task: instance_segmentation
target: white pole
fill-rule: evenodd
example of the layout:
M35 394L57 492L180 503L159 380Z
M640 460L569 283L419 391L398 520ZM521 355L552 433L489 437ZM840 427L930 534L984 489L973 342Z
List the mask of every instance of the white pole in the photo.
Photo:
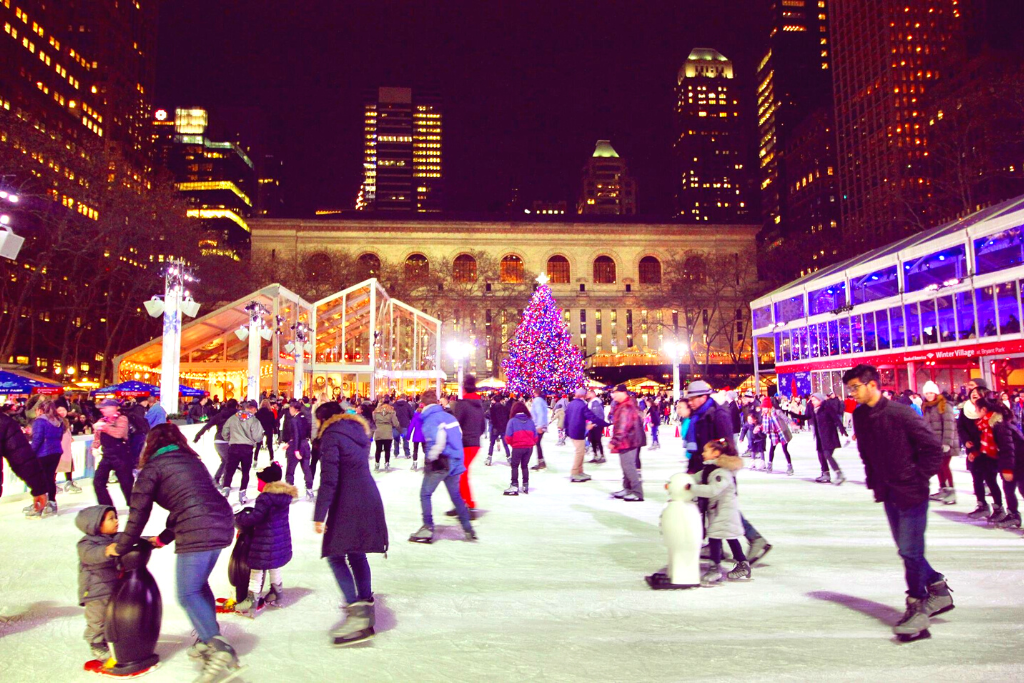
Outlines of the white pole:
M180 358L182 313L180 308L182 288L170 271L176 267L172 264L165 275L165 291L164 302L161 377L161 392L160 403L168 415L179 412L178 399L180 388Z
M294 377L293 388L294 386L293 398L301 399L304 394L304 355L305 351L302 344L298 344L295 352L294 371Z
M247 399L258 401L260 385L260 362L261 340L260 333L261 329L260 318L256 316L250 316L248 343L247 395Z
M464 395L463 385L464 371L462 358L457 358L458 370L458 397L461 401Z
M678 403L680 396L680 378L679 359L678 355L673 355L673 397L674 403Z

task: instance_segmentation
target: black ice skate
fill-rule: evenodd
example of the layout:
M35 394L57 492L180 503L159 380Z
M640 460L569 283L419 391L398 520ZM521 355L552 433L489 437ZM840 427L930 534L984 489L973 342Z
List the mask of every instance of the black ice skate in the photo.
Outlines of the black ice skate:
M1021 528L1021 518L1019 513L1010 512L1006 514L1003 520L997 523L996 526L1003 529L1010 528Z
M688 589L700 587L700 584L673 584L669 576L663 572L657 572L653 574L646 576L645 580L649 587L655 590L675 590Z
M747 581L751 579L751 570L750 563L746 561L742 561L737 563L736 567L727 574L727 578L731 581Z
M995 505L997 506L993 506L992 514L987 517L987 520L989 524L997 525L1005 519L1008 516L1002 506Z
M987 502L978 502L976 509L967 515L968 518L973 519L979 519L984 517L988 517L990 513L990 509Z

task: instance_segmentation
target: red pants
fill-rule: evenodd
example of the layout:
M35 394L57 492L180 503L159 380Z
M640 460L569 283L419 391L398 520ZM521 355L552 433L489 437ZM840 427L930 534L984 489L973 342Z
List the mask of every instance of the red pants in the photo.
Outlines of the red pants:
M464 446L464 464L467 470L460 476L460 493L468 508L475 509L476 505L473 499L469 482L469 468L480 448L479 446Z

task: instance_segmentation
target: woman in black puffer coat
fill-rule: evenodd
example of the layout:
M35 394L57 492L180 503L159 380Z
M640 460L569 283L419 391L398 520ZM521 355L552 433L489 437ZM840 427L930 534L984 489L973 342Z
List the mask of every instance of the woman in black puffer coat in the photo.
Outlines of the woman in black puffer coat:
M214 596L208 582L222 549L230 545L234 537L234 520L231 506L215 486L209 472L175 424L167 423L153 427L148 433L139 464L141 469L132 489L129 518L125 529L107 549L108 555L123 555L139 541L155 502L169 511L166 529L158 536L147 540L156 547L175 542L177 598L199 636L193 652L204 658L210 673L237 669L239 665L233 648L221 637L216 615Z
M321 480L314 513L315 531L324 534L322 556L327 558L347 604L348 618L341 627L331 632L335 645L347 645L373 637L374 618L370 568L366 557L366 553L385 553L388 548L388 534L382 501L368 464L371 429L366 420L357 415L343 413L339 403L331 402L318 406L316 416L319 421Z
M292 502L298 495L298 490L293 486L281 481L282 471L278 463L272 463L256 474L266 485L256 500L255 507L242 510L235 516L235 524L240 530L253 529L253 538L249 549L248 562L251 572L247 599L236 605L236 610L254 616L263 587L265 574L269 573L271 588L265 597L266 604L273 604L283 598L281 568L292 559L292 547L289 520L289 510Z

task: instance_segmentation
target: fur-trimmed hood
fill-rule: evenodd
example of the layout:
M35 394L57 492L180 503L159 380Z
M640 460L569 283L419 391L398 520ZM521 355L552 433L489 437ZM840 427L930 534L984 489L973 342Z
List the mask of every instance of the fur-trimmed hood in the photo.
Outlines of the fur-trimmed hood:
M990 426L994 428L998 424L1004 421L1003 416L999 413L995 412L990 414L988 421Z
M737 471L743 468L743 461L739 456L721 455L714 462L719 467L733 471Z
M363 429L368 437L371 432L370 425L363 417L357 414L343 413L332 416L320 424L320 432L322 433L331 425L344 420L357 422Z
M287 494L294 498L298 498L299 493L297 488L282 481L270 482L264 486L263 493L280 494Z

